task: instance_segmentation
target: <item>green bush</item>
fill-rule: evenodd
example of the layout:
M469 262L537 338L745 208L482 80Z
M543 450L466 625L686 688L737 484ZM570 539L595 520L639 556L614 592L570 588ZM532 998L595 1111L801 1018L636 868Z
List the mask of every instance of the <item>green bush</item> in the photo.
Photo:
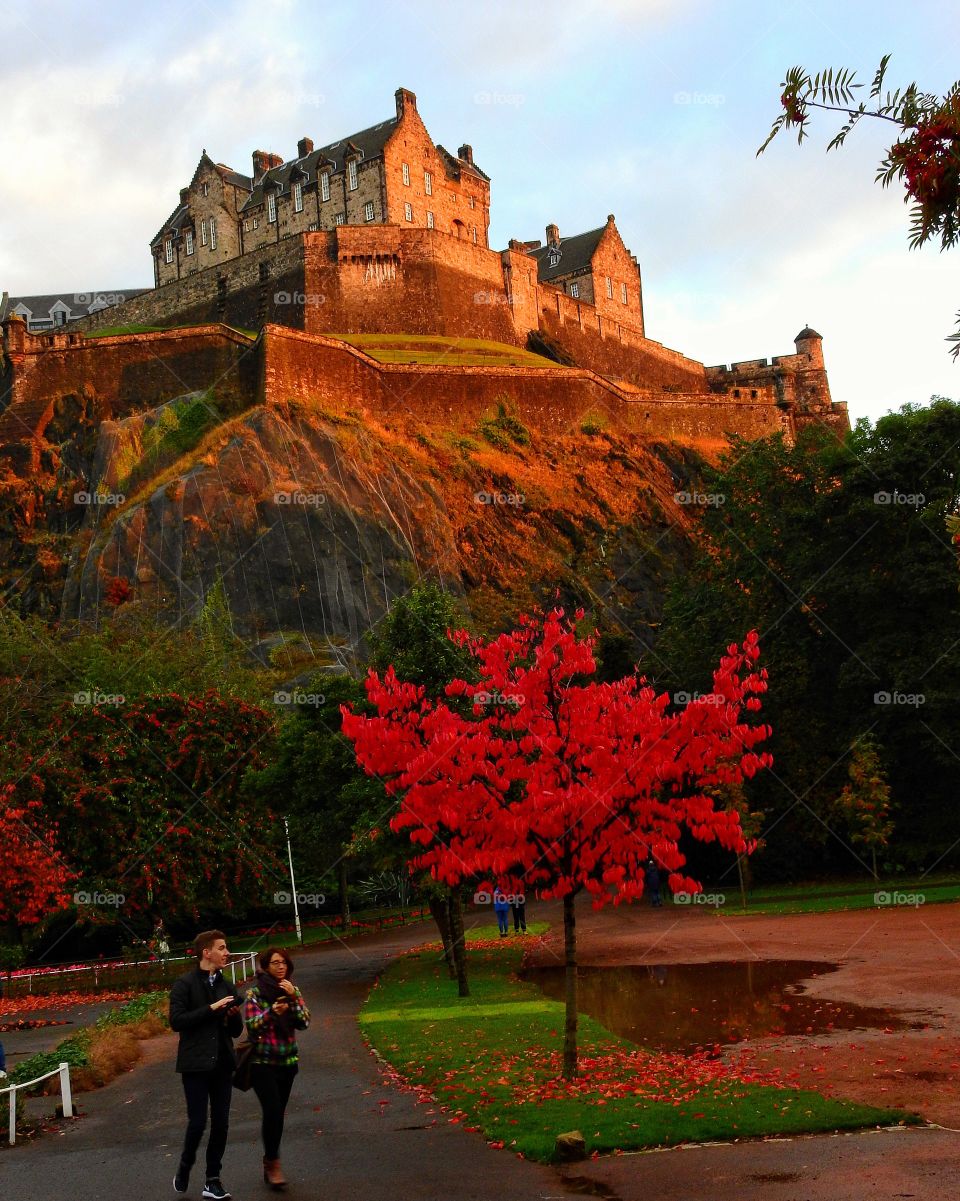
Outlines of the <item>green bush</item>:
M510 413L504 400L498 400L496 417L483 419L480 424L480 433L490 444L501 450L511 450L513 445L526 446L530 444L530 433L518 418Z

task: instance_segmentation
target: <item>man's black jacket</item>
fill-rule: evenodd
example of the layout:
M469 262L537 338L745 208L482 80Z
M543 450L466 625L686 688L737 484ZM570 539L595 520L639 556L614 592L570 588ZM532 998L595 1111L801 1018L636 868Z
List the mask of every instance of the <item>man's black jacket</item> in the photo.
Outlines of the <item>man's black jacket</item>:
M219 973L212 990L209 983L209 974L198 967L185 974L174 983L170 995L169 1020L171 1028L180 1035L176 1072L198 1072L211 1071L217 1068L222 1046L229 1063L235 1065L232 1040L243 1032L243 1019L240 1011L227 1018L225 1011L228 1007L216 1011L210 1010L211 1003L224 997L232 996L238 1006L242 1006L242 1001L236 989Z

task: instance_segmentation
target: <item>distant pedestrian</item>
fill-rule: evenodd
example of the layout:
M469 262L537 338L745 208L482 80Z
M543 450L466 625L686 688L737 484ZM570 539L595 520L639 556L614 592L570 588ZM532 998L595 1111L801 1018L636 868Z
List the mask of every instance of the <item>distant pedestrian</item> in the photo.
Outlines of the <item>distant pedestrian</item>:
M235 988L224 979L222 971L229 959L225 935L220 930L210 930L197 936L193 947L199 964L174 982L170 995L170 1027L180 1035L176 1067L181 1076L186 1102L188 1121L181 1157L174 1182L175 1192L187 1193L190 1173L206 1126L209 1108L210 1132L206 1152L206 1174L202 1197L216 1201L225 1201L232 1196L223 1186L220 1177L228 1132L233 1073L237 1065L232 1041L243 1032L243 1020L240 1011L241 999Z
M247 992L244 1007L244 1020L250 1041L254 1043L251 1059L251 1083L261 1105L264 1179L274 1190L284 1189L287 1183L280 1164L279 1151L283 1132L285 1111L298 1069L299 1058L296 1031L306 1029L310 1021L310 1014L299 990L291 981L294 965L288 953L280 948L269 948L260 954L255 986Z
M648 858L645 869L645 884L647 889L650 894L653 907L662 907L660 880L660 871L655 860L652 856Z
M506 896L498 886L494 893L493 905L498 924L499 934L502 938L508 934L508 920L511 908L510 903Z
M0 1080L6 1079L7 1075L6 1068L5 1053L2 1041L0 1041Z
M511 895L511 908L513 917L515 934L521 933L526 934L527 930L526 919L525 896L521 885L517 885L518 891Z

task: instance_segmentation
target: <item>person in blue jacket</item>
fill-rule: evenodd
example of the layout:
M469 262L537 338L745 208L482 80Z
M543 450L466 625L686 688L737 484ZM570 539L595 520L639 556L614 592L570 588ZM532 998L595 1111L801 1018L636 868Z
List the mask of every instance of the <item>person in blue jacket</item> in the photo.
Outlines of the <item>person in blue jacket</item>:
M494 891L493 906L497 919L500 937L508 936L508 920L511 910L511 906L506 896L499 887Z

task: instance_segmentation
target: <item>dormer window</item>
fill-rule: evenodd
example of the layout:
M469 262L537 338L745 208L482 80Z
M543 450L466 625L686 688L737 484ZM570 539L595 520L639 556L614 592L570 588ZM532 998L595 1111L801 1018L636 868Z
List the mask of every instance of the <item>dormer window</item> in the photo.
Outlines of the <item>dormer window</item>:
M560 253L552 252L549 257L549 265L551 268L558 265L560 261Z
M53 316L54 326L59 327L65 326L67 322L67 313L62 309L53 310Z
M349 190L356 190L358 186L358 181L357 162L353 158L348 164L348 168L347 172L348 178L348 186Z
M293 192L294 208L295 212L302 212L303 207L302 182L296 181L293 185Z
M329 172L325 171L320 175L320 196L322 201L329 201L330 197L330 177Z
M168 265L173 262L173 242L172 238L168 238L165 243L165 261Z
M267 199L268 221L272 223L277 221L277 210L276 195L273 191L269 191Z
M424 171L424 184L425 194L429 196L433 194L433 186L432 173L428 171Z
M194 254L194 235L192 230L188 229L185 235L186 253L189 257Z
M409 164L405 162L402 165L402 182L404 186L410 186L411 181Z

